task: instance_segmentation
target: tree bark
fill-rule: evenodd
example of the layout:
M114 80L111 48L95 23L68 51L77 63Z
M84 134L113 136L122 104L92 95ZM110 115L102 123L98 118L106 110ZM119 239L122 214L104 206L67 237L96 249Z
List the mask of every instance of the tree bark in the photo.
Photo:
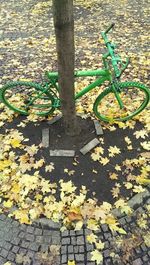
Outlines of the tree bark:
M74 62L75 58L74 35L74 28L73 5L73 0L53 0L53 14L55 31L56 39L56 43L58 63L58 69L60 93L61 106L66 134L70 135L74 135L78 134L78 128L75 108L74 91Z

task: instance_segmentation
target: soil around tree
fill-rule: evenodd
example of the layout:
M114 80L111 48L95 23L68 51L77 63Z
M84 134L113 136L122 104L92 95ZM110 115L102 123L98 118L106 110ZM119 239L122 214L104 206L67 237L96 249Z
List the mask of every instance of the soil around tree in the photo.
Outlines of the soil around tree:
M18 130L23 133L24 139L28 138L30 140L26 144L30 146L34 144L40 148L36 156L36 161L42 158L45 160L45 164L39 169L40 175L51 182L56 182L58 185L60 180L67 181L71 180L77 188L78 193L82 185L87 187L88 193L88 197L96 197L99 202L106 201L112 203L117 199L112 196L112 189L117 182L120 187L120 192L119 197L128 198L132 197L132 192L126 189L123 184L126 180L127 173L124 173L125 167L123 167L123 162L126 159L138 158L139 154L143 151L139 141L135 137L133 133L138 130L142 130L143 125L137 122L134 129L127 128L125 129L120 129L116 124L116 130L112 131L109 130L102 125L104 133L101 137L97 136L95 131L94 122L90 118L84 119L78 117L78 121L81 129L80 135L73 137L65 135L62 119L51 125L48 125L48 120L37 122L30 122L23 128L17 126L26 118L22 116L19 116L10 123L6 123L1 133L6 133L7 129L13 128ZM93 161L91 155L94 150L93 150L85 155L81 154L80 149L86 144L94 138L98 138L100 142L99 146L104 147L104 152L103 157L108 157L110 160L108 164L104 165L97 161ZM56 157L50 156L50 150L57 150L75 150L75 157ZM50 145L46 148L44 147L40 147L42 140L42 130L45 128L49 128ZM120 149L121 153L111 158L108 150L110 146L116 146ZM124 139L127 136L132 140L133 150L127 150L127 145ZM45 172L45 166L51 163L54 163L54 170L51 172ZM110 174L115 171L118 175L118 180L110 180ZM121 165L121 171L116 171L115 168L116 164ZM25 151L16 149L17 155L21 155ZM137 168L134 172L138 175ZM35 172L34 171L28 172L30 174ZM59 192L56 197L59 198Z

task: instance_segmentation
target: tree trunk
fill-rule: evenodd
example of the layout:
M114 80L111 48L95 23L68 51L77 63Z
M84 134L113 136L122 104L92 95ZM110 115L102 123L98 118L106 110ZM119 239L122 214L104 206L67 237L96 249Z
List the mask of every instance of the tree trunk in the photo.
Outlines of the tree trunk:
M56 38L57 56L58 60L58 68L59 80L60 94L61 106L66 134L70 135L74 135L78 134L78 130L76 114L75 108L74 91L74 59L75 55L74 40L74 28L73 5L73 0L53 0L53 13L54 23Z

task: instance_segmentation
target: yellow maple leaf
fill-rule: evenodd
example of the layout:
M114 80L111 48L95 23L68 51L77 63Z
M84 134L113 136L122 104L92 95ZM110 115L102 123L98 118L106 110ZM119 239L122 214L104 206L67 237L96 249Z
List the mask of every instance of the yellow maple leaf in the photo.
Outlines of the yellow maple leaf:
M45 171L48 172L52 172L53 169L54 171L54 164L52 163L50 163L50 165L45 166Z
M86 238L87 240L87 241L91 243L92 245L92 243L96 243L97 236L95 234L91 233L89 236L88 234Z
M99 162L103 165L105 165L110 161L106 156L104 159L102 156Z
M133 133L136 137L138 140L141 136L141 138L145 139L145 137L149 135L147 134L146 130L142 129L144 130L137 131Z
M122 213L131 214L132 213L132 209L131 208L127 203L128 202L126 202L122 199L118 199L120 200L116 201L114 205L117 207L115 208L119 208Z
M91 261L96 261L97 264L99 264L103 261L103 257L102 253L101 253L97 250L95 250L91 252L92 258L91 256Z
M35 169L39 169L37 168L42 167L45 162L45 160L44 159L40 159L38 162L37 160L35 164L33 164L33 168Z
M83 221L78 221L75 225L75 226L74 230L77 231L82 229L83 225Z
M89 219L87 222L87 228L91 229L91 230L95 231L99 229L98 222L97 221L93 219Z
M99 241L95 243L97 249L101 250L105 248L104 247L105 243L101 243L103 242L100 240Z
M109 176L110 179L113 180L117 180L118 178L118 174L114 173L110 173Z
M135 193L140 193L145 191L145 187L144 189L141 185L134 185L133 190Z
M5 201L4 201L3 205L5 206L3 207L10 208L13 206L13 202L9 200Z
M60 182L61 190L61 191L65 192L70 193L74 192L76 189L76 188L72 183L71 181L65 182L63 182L63 180L58 181Z
M11 166L12 162L11 160L3 160L1 161L0 162L0 171L2 171L6 168L10 166Z
M145 141L141 143L140 143L142 147L146 150L150 150L150 141Z
M115 168L117 171L121 171L121 167L117 164L116 164Z
M31 224L31 221L29 220L28 211L26 210L15 210L13 213L13 214L17 220L18 219L20 222L20 223Z
M94 161L98 161L100 158L100 154L96 153L92 153L91 156L92 160Z
M11 139L10 143L13 148L17 148L22 146L21 141L20 139Z
M125 189L131 189L133 186L133 184L129 182L127 182L123 185L127 188Z
M67 265L76 265L75 262L76 261L68 261Z
M110 157L114 157L116 155L114 154L119 154L120 153L120 149L116 146L110 146L108 150L109 151L109 155Z

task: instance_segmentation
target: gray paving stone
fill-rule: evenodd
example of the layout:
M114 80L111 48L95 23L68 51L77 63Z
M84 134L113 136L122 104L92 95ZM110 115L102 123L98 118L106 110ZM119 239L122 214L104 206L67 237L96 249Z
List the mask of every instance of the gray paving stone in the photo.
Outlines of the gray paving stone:
M84 253L85 251L84 246L79 246L79 253Z
M5 243L4 239L3 241L0 241L0 247L3 247Z
M143 251L147 251L147 248L145 244L143 244L140 246Z
M13 247L11 251L16 254L19 250L19 246L13 246Z
M43 232L43 236L52 236L53 232L54 231L49 230L45 230L44 228Z
M132 218L128 216L126 217L125 218L127 223L130 223L132 220Z
M28 248L28 247L30 243L30 242L24 240L22 241L20 246L24 248Z
M7 257L7 260L12 261L16 260L15 259L15 255L16 256L14 253L10 252L9 253Z
M96 138L95 138L92 140L82 148L81 147L80 152L84 155L90 151L100 143L98 139Z
M28 225L22 224L20 226L20 230L24 231L25 232L26 232Z
M13 222L13 226L16 227L20 226L19 222L15 220Z
M106 259L104 264L107 265L112 265L113 263L111 259L107 259L107 261ZM116 263L116 265L117 265L117 264ZM126 263L126 265L127 265L127 264Z
M42 234L42 229L38 228L35 228L34 235L41 236Z
M85 229L84 232L86 236L91 234L92 231L89 229Z
M29 249L35 251L36 253L39 249L39 245L36 243L30 243L29 248L28 246Z
M8 254L8 251L4 249L2 249L0 253L0 256L4 258L6 258Z
M44 243L50 244L52 241L52 240L51 236L45 236L44 239Z
M26 235L25 232L21 231L18 236L18 237L22 239L25 238Z
M31 226L28 226L26 230L27 232L28 233L32 233L30 234L34 233L35 228Z
M108 226L106 224L102 224L101 226L101 230L102 229L104 233L109 231Z
M84 261L85 257L84 258L84 254L75 254L75 258L77 262L80 261Z
M89 252L87 252L87 261L91 261L91 253Z
M62 245L69 245L70 243L70 238L62 238L62 243L61 241Z
M142 259L144 262L149 261L149 259L148 255L146 255L142 257Z
M7 215L1 214L0 215L0 220L4 221L7 217L5 216Z
M103 135L103 131L100 123L98 120L94 120L94 123L97 136L98 135Z
M41 261L33 260L32 263L32 265L42 265L42 262Z
M25 234L25 238L27 241L34 242L35 241L35 237L34 234Z
M93 251L94 249L94 248L93 244L86 244L86 250L89 251Z
M107 249L103 251L103 254L105 258L109 257L110 255L110 251Z
M10 242L5 242L3 246L4 246L5 249L9 251L12 247L12 244L8 243Z
M41 244L44 242L44 237L42 236L36 236L35 239L35 241Z
M24 255L26 255L27 251L27 249L20 247L18 253Z
M61 254L66 254L67 252L67 246L65 245L61 247Z
M126 223L126 220L124 216L123 218L119 219L119 223L123 225L127 224Z
M56 236L54 236L50 239L52 240L52 244L55 245L60 245L61 240L60 237Z
M74 246L70 245L68 247L68 253L73 253L73 247Z
M47 147L45 148L49 147L49 128L46 128L42 129L42 141L43 147Z
M143 263L141 259L142 258L137 258L139 259L134 260L132 264L135 265L143 265Z
M63 263L64 263L68 261L67 256L65 253L63 256L62 254L61 261Z
M74 246L74 253L79 253L79 246Z
M83 235L84 231L85 230L81 229L76 231L76 235Z
M28 249L27 254L26 255L32 259L33 259L34 255L35 257L35 252L31 250Z
M56 122L62 118L62 114L60 114L54 117L54 118L47 122L49 125L50 125Z
M20 238L16 237L17 238L13 238L11 241L12 244L15 245L19 245L19 244L21 240ZM24 237L23 236L23 238L24 238Z
M77 236L77 245L84 245L84 237L82 236Z
M42 244L40 248L40 251L43 252L48 252L49 246L50 245Z
M111 234L109 233L104 233L104 237L106 240L110 238L111 238Z
M5 264L7 260L1 257L0 258L0 265L4 265L4 262Z
M68 254L68 260L74 260L75 256L74 258L74 254Z
M70 236L75 236L75 231L74 230L70 230Z
M76 237L71 237L71 243L72 245L76 245L77 244Z
M141 193L139 193L135 195L128 201L128 205L132 208L136 206L137 205L142 205L144 199L148 197L150 197L150 193L149 190L145 189L145 191Z
M50 150L50 156L54 156L58 157L56 156L61 157L74 157L75 155L75 151L73 150Z
M143 251L142 250L140 247L136 247L135 250L136 253L139 254Z
M61 235L62 237L66 237L69 236L69 230L66 230L62 232Z

